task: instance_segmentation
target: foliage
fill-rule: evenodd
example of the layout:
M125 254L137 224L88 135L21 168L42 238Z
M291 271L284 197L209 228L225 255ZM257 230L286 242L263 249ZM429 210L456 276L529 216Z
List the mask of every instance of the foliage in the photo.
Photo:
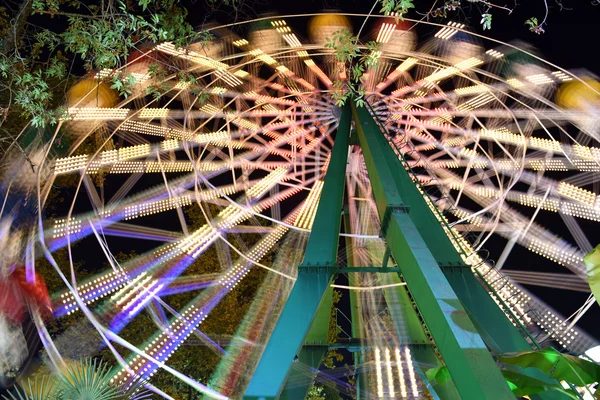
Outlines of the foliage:
M525 368L536 368L549 375L549 378L558 381L565 381L575 386L582 387L600 381L600 365L577 357L561 353L550 347L544 349L500 354L498 358L500 362ZM540 380L513 370L502 369L502 374L516 397L523 397L542 392L557 391L573 399L580 398L573 391L565 390L560 384ZM451 377L446 366L430 369L425 373L429 381L435 380L440 384L445 384Z
M435 18L447 18L448 16L448 12L451 11L455 11L461 7L461 1L459 0L448 0L441 6L432 10L431 12L431 16Z
M97 400L115 400L135 398L139 399L147 397L145 393L133 394L140 388L137 384L128 389L123 386L111 384L111 375L108 367L101 361L87 359L82 361L70 364L57 374L43 377L39 380L28 380L26 389L16 389L15 393L11 393L7 396L2 396L8 400L57 400L61 399L80 400L92 399Z
M483 30L490 29L491 29L492 17L493 16L489 13L486 13L482 14L481 24L483 28Z
M126 98L132 94L133 86L135 86L136 81L134 76L130 74L123 78L119 75L121 74L117 71L112 75L111 81L112 85L111 84L111 89L118 90L119 94Z
M588 281L591 291L595 298L596 302L600 304L600 243L586 255L583 260L587 271Z
M326 400L324 392L324 387L318 385L312 384L307 395L306 400Z
M529 30L537 34L540 34L545 32L542 26L543 24L538 23L538 19L534 17L527 19L525 23L525 24L529 26Z
M171 41L177 47L184 47L199 40L210 40L210 35L203 31L197 32L186 20L188 12L177 0L139 0L135 3L111 1L101 6L87 4L78 0L24 0L22 6L11 20L6 8L0 8L0 31L8 33L0 44L0 77L0 107L11 112L0 122L5 134L12 137L30 120L33 126L42 128L49 124L54 125L65 114L60 105L64 103L64 93L69 84L66 72L70 63L82 63L87 71L107 69L112 70L124 65L128 55L146 41L154 43L161 41ZM135 83L133 76L112 73L105 79L124 97L129 96ZM60 23L43 22L37 23L40 14L64 20ZM154 77L163 76L155 69ZM156 88L152 88L154 96L158 97Z
M332 96L338 106L344 105L348 99L355 100L358 106L364 105L365 89L363 85L365 78L364 73L378 64L380 53L378 43L372 41L365 44L365 50L361 51L358 44L358 38L347 30L342 29L333 33L332 38L327 38L326 47L332 49L338 62L339 75L346 75L346 79L338 78L333 84L333 91Z
M341 299L342 293L337 290L333 290L332 304L330 312L328 332L328 337L327 339L328 343L337 343L341 327L337 323L337 305ZM323 366L329 369L333 369L336 368L336 362L340 362L344 359L343 355L338 352L340 351L333 349L335 350L328 350L322 361Z
M33 127L42 127L48 122L54 124L60 112L47 110L47 107L52 99L52 95L50 85L53 80L62 79L66 76L66 68L64 60L60 51L57 55L49 59L47 63L42 67L31 69L24 68L24 64L15 57L10 58L3 54L0 55L0 74L2 78L7 79L12 86L12 100L21 110L21 116L27 118L31 117Z
M510 353L506 353L499 356L499 361L506 364L516 365L525 368L533 367L538 369L547 374L550 374L551 379L563 380L580 387L600 381L600 365L575 356L561 353L551 347L547 347L540 350L525 351Z
M44 376L40 381L36 380L28 380L25 389L17 390L16 393L11 393L7 396L3 394L3 399L20 400L42 400L56 398L58 389L55 380Z
M313 383L310 387L307 396L305 400L341 400L342 398L339 393L336 389L334 385L321 384Z
M493 1L481 0L468 0L468 7L463 5L463 0L445 0L442 5L436 7L437 1L434 2L432 7L426 12L416 12L425 19L436 18L444 18L455 17L450 13L458 12L467 18L470 12L479 12L481 15L480 25L484 31L491 29L492 16L491 11L493 9L501 10L511 15L519 5L515 2L513 7L497 4ZM403 16L408 12L410 8L415 8L411 0L380 0L382 7L381 12L385 14L396 13L399 19L403 19ZM541 34L545 32L544 28L550 10L546 1L544 0L545 16L541 23L537 18L533 17L525 21L525 24L529 26L530 31L537 34ZM566 9L559 0L557 3L560 10ZM598 1L593 1L592 4L597 5Z
M511 370L500 369L507 383L515 396L519 398L539 393L553 391L557 391L570 398L577 399L578 397L575 393L569 390L565 390L560 384L543 381L522 373ZM426 371L427 379L431 382L436 381L442 386L451 379L448 368L445 365L440 367L432 368Z
M565 389L558 384L553 384L533 378L527 375L518 372L506 370L502 370L502 374L516 397L520 397L529 396L533 394L552 391L557 391L570 398L575 399L580 398L573 392Z
M341 300L342 296L342 292L338 290L333 290L332 303L330 314L329 322L328 335L328 342L333 343L337 342L338 337L341 331L341 327L337 323L337 313L338 309L337 306Z
M382 7L380 11L383 15L389 15L393 13L397 15L399 19L403 20L403 16L407 13L410 8L414 8L414 4L413 4L412 0L381 0Z
M426 377L430 382L435 380L441 385L445 384L449 380L451 379L448 368L445 365L440 367L432 368L426 371Z
M146 87L146 94L152 95L155 98L160 98L163 94L169 90L169 86L165 84L165 80L168 75L167 71L161 64L154 62L149 65L148 70L148 75L152 78L152 83Z

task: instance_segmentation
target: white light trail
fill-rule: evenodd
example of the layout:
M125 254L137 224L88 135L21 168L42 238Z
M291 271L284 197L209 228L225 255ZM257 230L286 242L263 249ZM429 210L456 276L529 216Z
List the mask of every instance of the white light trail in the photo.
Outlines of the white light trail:
M400 385L400 393L402 398L406 398L407 396L407 391L404 373L404 367L403 369L402 359L401 355L400 348L396 347L395 350L395 355L396 365L398 373L398 377Z
M386 367L387 371L388 389L388 393L392 398L395 396L395 392L393 376L393 372L390 351L386 346L385 353Z
M416 397L420 396L419 395L419 389L416 380L413 362L410 350L408 346L406 346L405 349L404 354L406 362L408 366L409 377L411 386L412 395Z
M330 287L334 288L351 290L356 291L366 291L377 290L395 287L405 286L407 284L404 282L401 283L391 284L372 286L347 286L343 285L331 284ZM357 266L356 272L360 272L360 271ZM386 268L381 268L384 273Z
M381 357L380 350L377 346L375 349L376 375L376 377L377 393L379 398L384 398L383 383L382 372Z
M454 22L448 22L447 26L443 28L434 35L436 37L443 40L447 40L459 32L459 29L463 29L465 25Z

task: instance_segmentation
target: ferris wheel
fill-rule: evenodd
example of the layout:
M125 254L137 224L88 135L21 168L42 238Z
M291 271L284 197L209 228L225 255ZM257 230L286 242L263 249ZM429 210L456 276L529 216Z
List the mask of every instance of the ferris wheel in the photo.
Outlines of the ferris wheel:
M99 253L92 278L78 279L72 266L59 265L66 287L53 295L53 317L84 315L110 348L125 348L129 354L114 371L114 382L148 381L162 368L212 398L239 397L258 385L252 375L261 368L297 277L312 233L323 222L316 218L348 106L338 107L332 96L335 80L345 79L346 72L324 41L334 31L351 28L349 16L316 15L309 22L310 41L293 32L307 21L304 17L266 18L230 29L214 28L214 39L181 50L168 42L139 51L121 71L135 79L132 95L119 101L98 79L113 72L104 71L80 85L68 117L51 136L56 141L65 125L76 135L64 155L45 154L45 173L38 192L42 210L56 177L77 176L62 218L42 218L41 254L49 258L76 243ZM539 285L590 293L583 258L596 245L586 237L585 228L600 221L600 199L595 177L600 171L600 141L597 88L588 74L572 74L546 62L522 44L505 44L470 33L462 24L432 25L433 36L419 44L410 24L382 16L371 34L360 38L380 43L379 64L365 73L366 111L454 247L499 308L531 343L552 343L579 355L597 346L598 342L575 324L595 303L593 296L567 317L521 285ZM367 165L380 155L366 155L356 120L343 126L350 134L340 187L344 194L342 240L335 262L348 276L348 284L329 284L352 294L352 320L361 321L346 338L350 347L358 337L363 350L354 357L355 367L361 371L361 390L375 398L421 398L435 389L426 384L424 351L412 345L435 342L409 280L372 269L374 265L402 269L402 260L390 252L385 233L387 221L379 212L373 181L377 179ZM226 347L202 333L203 321L255 271L261 271L262 282L246 306L246 314ZM169 367L168 361L181 345L194 338L215 349L220 358L214 375L201 383ZM520 247L564 268L562 273L536 271L507 262L510 253ZM153 316L153 332L130 343L120 335L143 312ZM141 242L132 258L118 260L116 240ZM302 358L287 380L313 378L319 365L309 368ZM61 340L52 337L40 326L52 359L61 360ZM484 257L486 246L501 237L504 251ZM165 73L159 77L148 74L152 62L163 66ZM174 306L169 298L186 293L184 305Z

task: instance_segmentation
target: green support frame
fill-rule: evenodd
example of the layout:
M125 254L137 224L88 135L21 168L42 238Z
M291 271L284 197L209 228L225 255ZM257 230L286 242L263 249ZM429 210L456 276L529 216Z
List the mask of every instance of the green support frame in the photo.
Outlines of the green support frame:
M450 285L473 322L478 332L488 347L495 353L500 353L532 350L532 345L524 337L525 332L520 332L497 305L487 291L477 279L470 266L465 264L436 217L423 199L423 195L418 190L410 177L399 162L402 173L396 176L401 188L403 204L410 211L415 227L443 272ZM558 392L548 392L542 394L532 395L533 399L555 400L569 398ZM540 371L533 369L520 371L537 379L556 384L559 382L551 380ZM378 136L385 140L380 132ZM390 149L389 143L384 144ZM371 116L365 109L366 115Z
M246 399L304 399L315 374L306 372L307 366L315 373L328 347L327 336L331 303L330 281L336 272L349 273L349 278L356 272L387 272L386 276L395 281L394 275L400 271L452 377L452 381L445 385L432 388L441 399L510 399L514 397L488 350L496 353L532 349L530 345L499 308L462 259L367 109L352 104L343 109L329 166L303 263L298 268L298 277L245 394ZM363 152L382 226L382 233L391 254L397 262L397 267L354 267L338 268L336 264L351 121L353 117L356 127L355 135ZM385 290L386 302L405 309L412 308L404 288ZM397 315L392 315L395 324L404 325L410 337L419 341L423 333L418 318L407 322ZM359 302L355 296L351 296L354 341L358 340L360 331ZM433 350L425 345L422 352L413 355L428 364L438 363ZM532 397L545 400L563 399L563 394L546 393ZM527 371L531 376L548 381L541 373ZM366 389L365 376L360 376L359 389ZM294 367L294 361L301 361L304 371ZM355 361L361 361L361 353L355 353Z
M415 371L425 383L427 380L425 372L420 366L425 365L432 368L442 366L441 362L438 357L426 334L419 318L414 309L405 286L383 289L384 295L388 309L401 343L405 344L412 345L411 355L416 362ZM447 400L459 400L460 398L453 381L451 380L441 385L435 381L430 383L429 391L432 397ZM386 274L380 274L380 281L384 284L397 284L401 282L399 274L388 273Z
M363 326L362 311L362 305L357 291L350 291L349 296L350 296L351 334L354 339L362 339ZM356 374L356 400L360 400L365 398L361 393L367 390L367 379L365 372L359 370ZM350 237L345 237L347 262L349 269L355 268L356 263L354 259L354 255L351 249L351 241ZM361 348L361 351L355 352L353 355L355 366L364 364L364 353ZM344 216L344 229L346 233L351 233L349 214L346 212ZM357 282L355 274L349 273L348 276L349 286L357 286Z
M462 399L509 399L514 397L485 344L438 265L416 225L422 225L421 219L431 215L431 211L423 212L417 208L410 208L404 199L405 193L418 192L408 174L366 108L356 108L352 103L352 110L358 137L364 156L379 215L382 222L382 233L404 277L423 318L433 337ZM429 228L439 227L439 223L435 221ZM445 243L437 243L433 246L445 246ZM453 261L459 256L455 250Z
M299 354L319 308L330 306L322 303L322 299L337 268L337 256L349 142L351 115L350 109L347 105L342 111L334 145L332 151L329 165L316 214L311 235L308 242L303 264L298 267L298 277L248 387L244 399L274 399L279 397L283 390L285 381L290 373L290 367L295 358Z
M326 289L317 312L307 335L298 356L298 363L293 363L288 379L286 380L284 388L281 394L281 399L304 399L308 393L309 388L317 374L317 372L323 358L329 347L328 339L330 314L333 296L333 288L329 286Z
M304 344L298 355L298 362L293 364L291 370L281 394L280 398L288 400L303 399L307 396L309 388L316 376L318 369L325 354L329 348L327 345L313 346Z

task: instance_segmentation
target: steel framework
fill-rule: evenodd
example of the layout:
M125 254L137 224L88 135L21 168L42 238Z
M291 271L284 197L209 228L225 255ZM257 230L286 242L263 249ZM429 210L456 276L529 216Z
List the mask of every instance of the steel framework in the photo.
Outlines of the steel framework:
M380 64L365 73L366 108L351 102L340 109L331 94L345 70L318 38L305 45L284 19L258 20L246 39L224 28L214 28L216 38L209 46L200 42L185 50L164 42L122 68L136 79L133 94L112 108L81 104L70 106L68 123L77 134L71 142L63 141L48 153L46 144L60 137L62 130L47 131L42 139L28 134L22 145L41 168L34 178L27 168L13 172L7 206L36 195L43 210L56 178L75 174L79 184L62 217L38 214L38 222L12 226L32 238L22 257L29 272L42 257L50 261L65 287L53 296L55 318L83 312L86 327L100 332L101 339L76 355L91 356L100 346L109 346L119 363L114 370L113 382L129 385L139 380L162 396L167 396L152 385L155 373L162 369L210 398L303 399L314 382L334 382L338 388L349 389L340 375L353 375L357 398L402 398L479 399L514 398L495 359L498 354L551 344L581 355L599 343L575 325L593 303L588 300L570 319L562 316L518 283L589 292L582 257L591 246L577 220L600 221L600 197L597 192L600 150L593 110L558 106L551 100L556 88L579 78L527 55L526 61L510 58L517 49L492 42L488 50L457 23L443 26L417 49L395 19L384 17L372 38L381 44ZM267 271L251 300L237 306L245 310L234 334L217 339L203 332L218 306L239 295L240 288L257 269ZM169 361L181 345L204 345L218 356L213 376L202 383L171 369ZM500 269L517 246L566 269L563 274ZM103 260L94 276L79 280L71 255L75 241L94 248ZM53 360L59 367L79 331L52 338L38 317L38 327ZM350 311L343 337L331 337L334 292L337 287L347 293ZM352 370L325 372L321 367L329 350L344 349ZM542 226L538 214L562 220L577 244L572 244ZM507 240L496 269L480 250L491 237ZM164 82L147 75L149 56L155 56L171 69ZM150 318L155 329L129 343L124 338L133 324L139 326L142 316ZM140 243L141 254L119 261L112 247L131 243ZM318 14L324 32L345 18ZM70 275L53 258L64 249L69 251ZM452 379L441 384L427 372L446 368ZM158 99L146 95L150 84L166 89ZM519 371L551 383L543 373L528 369ZM565 397L551 392L532 396L541 400ZM112 72L100 70L92 85ZM182 74L194 76L192 81L177 81ZM124 348L131 352L124 359L118 351ZM3 214L3 226L13 222Z

